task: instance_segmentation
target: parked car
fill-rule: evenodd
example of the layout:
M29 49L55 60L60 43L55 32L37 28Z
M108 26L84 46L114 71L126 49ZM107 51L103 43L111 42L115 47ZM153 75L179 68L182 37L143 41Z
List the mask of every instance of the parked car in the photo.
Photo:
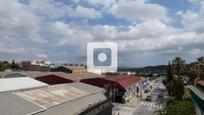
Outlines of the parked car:
M164 96L163 94L159 94L158 97L160 97L160 98Z
M151 96L147 96L145 100L147 101L151 101L152 99L152 97Z
M148 89L144 90L144 93L146 93L150 92L150 90L146 90Z

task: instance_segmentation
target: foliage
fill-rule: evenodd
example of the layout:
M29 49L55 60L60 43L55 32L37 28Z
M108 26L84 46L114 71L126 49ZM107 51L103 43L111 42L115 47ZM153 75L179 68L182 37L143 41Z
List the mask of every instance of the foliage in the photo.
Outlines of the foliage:
M172 79L173 81L173 76L171 70L171 66L170 62L169 62L167 70L167 83L169 83Z
M196 112L195 105L193 105L193 103L189 100L185 100L181 101L173 100L171 99L168 103L166 107L165 105L165 108L161 110L157 111L154 112L158 115L196 115Z
M104 73L102 74L107 76L110 75L118 75L118 73L117 73L105 72L107 73Z
M12 62L13 63L10 63L7 61L0 62L0 71L3 71L7 69L18 69L19 67L19 65L15 63L14 59Z
M176 58L172 60L172 65L175 70L178 77L180 80L180 75L182 70L184 70L185 64L185 60L184 60L180 57L176 57Z
M198 75L197 69L196 65L197 67L197 62L193 62L189 64L188 67L188 73L189 81L192 85L195 79L196 79Z
M183 99L189 99L190 95L190 93L189 89L185 88L184 91Z
M178 100L182 100L183 98L184 90L184 86L183 81L179 78L174 78L171 71L171 66L170 61L168 67L167 72L167 76L165 80L163 82L166 87L166 88L168 92L169 96L174 97ZM175 63L173 64L178 66L179 64L179 67L175 67L178 68L179 68L178 75L179 77L179 71L184 68L180 68L184 66L180 66L181 65L183 65L179 63L183 62L182 63L185 61L181 61L182 59L178 57L176 58L171 62L173 62Z
M10 66L11 69L18 69L19 67L19 65L14 62L16 61L13 60Z
M183 99L184 89L184 85L182 80L174 78L173 80L172 80L168 83L167 83L166 87L168 91L169 96L174 97L176 98L174 99L181 100Z
M6 61L2 61L4 62L0 62L0 71L2 71L8 69L10 67L10 63Z

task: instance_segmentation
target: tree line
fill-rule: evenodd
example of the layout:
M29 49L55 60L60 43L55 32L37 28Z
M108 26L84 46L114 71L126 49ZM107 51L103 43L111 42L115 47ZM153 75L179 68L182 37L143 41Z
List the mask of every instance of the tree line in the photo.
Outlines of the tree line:
M20 68L18 64L16 63L15 62L13 59L11 63L7 61L0 61L0 71L3 71L7 69L19 69Z
M194 80L204 80L204 57L202 56L198 58L197 59L197 60L188 64L187 64L185 60L180 57L177 57L173 59L173 60L169 62L168 67L166 73L166 77L163 82L168 92L170 98L168 100L166 105L164 109L155 112L159 115L173 115L171 114L178 115L194 115L196 114L196 110L194 105L192 101L191 101L189 97L190 97L189 90L185 88L185 84L184 84L187 78L189 79L187 83L188 84L193 84L194 82Z

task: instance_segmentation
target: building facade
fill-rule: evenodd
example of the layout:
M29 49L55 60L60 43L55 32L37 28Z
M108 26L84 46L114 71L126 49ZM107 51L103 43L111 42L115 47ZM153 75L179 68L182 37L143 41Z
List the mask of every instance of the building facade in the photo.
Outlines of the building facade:
M84 65L74 64L64 64L61 66L57 67L51 70L54 72L62 72L66 73L79 74L84 74L88 73L87 70L87 69Z
M51 62L45 60L43 61L23 61L21 65L22 65L22 69L25 71L40 71L44 72L51 71L51 68L55 67L53 66L55 65L51 64Z
M100 87L105 88L108 92L110 94L108 95L113 97L113 102L125 103L129 102L129 100L135 96L139 96L140 94L140 87L139 85L141 80L140 78L135 76L121 75L117 75L115 76L111 76L100 78L94 78L81 80L81 82L89 84Z

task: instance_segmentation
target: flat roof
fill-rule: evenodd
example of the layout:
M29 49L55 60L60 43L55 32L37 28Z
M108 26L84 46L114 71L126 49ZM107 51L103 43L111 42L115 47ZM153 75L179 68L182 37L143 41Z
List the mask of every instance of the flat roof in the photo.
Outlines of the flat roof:
M29 77L19 77L17 78L1 78L0 81L0 92L5 92L10 91L21 90L35 88L48 86L49 85L44 83Z
M87 108L91 105L93 105L97 103L98 102L103 101L107 99L105 95L103 94L106 92L105 89L100 88L83 83L70 83L68 84L54 85L52 86L41 88L16 92L14 94L24 99L34 103L45 109L46 110L41 113L38 114L42 115L52 115L56 115L59 111L60 115L72 114L75 114L80 111ZM63 113L65 114L60 113L60 111L67 111ZM76 107L74 110L73 107ZM55 111L52 110L54 109ZM80 104L81 102L81 106Z
M76 88L69 85L64 84L62 85L57 85L44 88L32 89L34 90L23 91L15 93L17 95L21 97L32 101L33 102L37 103L42 106L46 108L49 108L58 105L62 103L76 99L84 96L89 95L89 93L82 90Z
M47 109L46 111L42 112L36 115L77 115L91 107L97 104L98 103L102 102L107 99L105 95L101 93L93 93L93 94L86 96L82 98L80 98L76 100L70 101L66 103L60 104L62 105L52 107L51 109Z
M105 89L82 83L70 83L68 84L56 85L45 87L20 91L14 92L6 92L0 93L0 114L7 115L34 115L32 114L39 115L74 115L78 114L91 107L97 104L107 100L107 98L104 93L106 92Z
M195 86L194 86L191 85L187 87L196 94L200 99L204 100L204 92L197 87Z
M0 114L3 115L26 115L42 111L43 110L45 109L35 104L20 97L10 92L6 92L4 93L0 93Z

